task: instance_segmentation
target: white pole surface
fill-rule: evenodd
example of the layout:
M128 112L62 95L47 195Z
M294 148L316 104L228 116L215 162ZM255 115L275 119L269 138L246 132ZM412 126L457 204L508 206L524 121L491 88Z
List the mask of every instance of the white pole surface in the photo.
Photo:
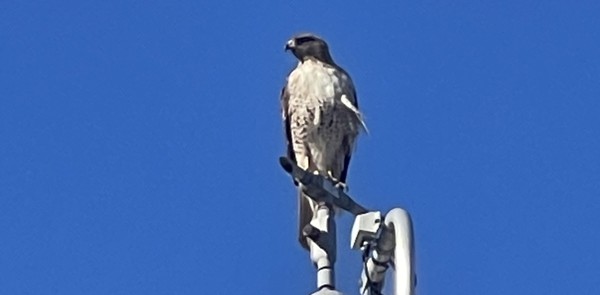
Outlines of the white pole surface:
M385 225L388 227L393 228L395 239L395 246L393 258L395 267L394 276L394 295L415 295L415 283L414 254L413 233L412 222L408 212L400 208L396 208L387 213L385 220Z
M310 256L317 270L317 288L320 290L324 288L331 289L335 289L335 283L334 266L336 259L336 233L335 214L327 205L319 205L318 209L310 224L321 232L315 241L308 237L308 242L310 250Z

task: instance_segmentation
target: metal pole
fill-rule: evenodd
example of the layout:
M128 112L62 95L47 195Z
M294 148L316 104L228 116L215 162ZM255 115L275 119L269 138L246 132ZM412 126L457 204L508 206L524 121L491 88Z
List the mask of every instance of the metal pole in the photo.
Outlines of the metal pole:
M311 225L313 228L312 232L318 235L308 235L308 242L310 250L310 257L316 268L317 272L317 289L320 290L324 289L335 290L335 282L334 265L336 261L336 229L334 211L330 209L328 205L323 204L319 206Z

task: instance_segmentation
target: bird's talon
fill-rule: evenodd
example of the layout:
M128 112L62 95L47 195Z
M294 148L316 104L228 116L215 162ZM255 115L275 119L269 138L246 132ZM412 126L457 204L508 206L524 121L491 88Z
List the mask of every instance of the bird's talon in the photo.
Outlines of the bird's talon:
M336 189L337 188L341 188L344 192L348 192L348 188L347 184L339 181L335 184Z
M327 174L329 177L330 178L333 180L337 180L336 179L333 175L332 171L328 170L327 173Z

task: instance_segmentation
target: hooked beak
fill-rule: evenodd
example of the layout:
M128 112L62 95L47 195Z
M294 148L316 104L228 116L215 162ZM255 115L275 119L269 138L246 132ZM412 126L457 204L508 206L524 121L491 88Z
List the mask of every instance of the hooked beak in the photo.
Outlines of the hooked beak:
M288 41L285 46L285 51L291 50L295 48L295 41L296 40L292 39Z

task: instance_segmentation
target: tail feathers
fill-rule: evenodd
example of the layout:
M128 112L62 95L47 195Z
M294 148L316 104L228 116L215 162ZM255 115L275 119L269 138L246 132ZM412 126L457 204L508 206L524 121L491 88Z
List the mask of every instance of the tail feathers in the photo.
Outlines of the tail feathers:
M303 230L306 225L310 223L318 207L317 203L310 198L302 192L301 185L298 188L298 201L299 207L298 205L299 210L298 215L299 219L298 228L298 238L300 243L304 248L309 249L306 239L303 234Z

